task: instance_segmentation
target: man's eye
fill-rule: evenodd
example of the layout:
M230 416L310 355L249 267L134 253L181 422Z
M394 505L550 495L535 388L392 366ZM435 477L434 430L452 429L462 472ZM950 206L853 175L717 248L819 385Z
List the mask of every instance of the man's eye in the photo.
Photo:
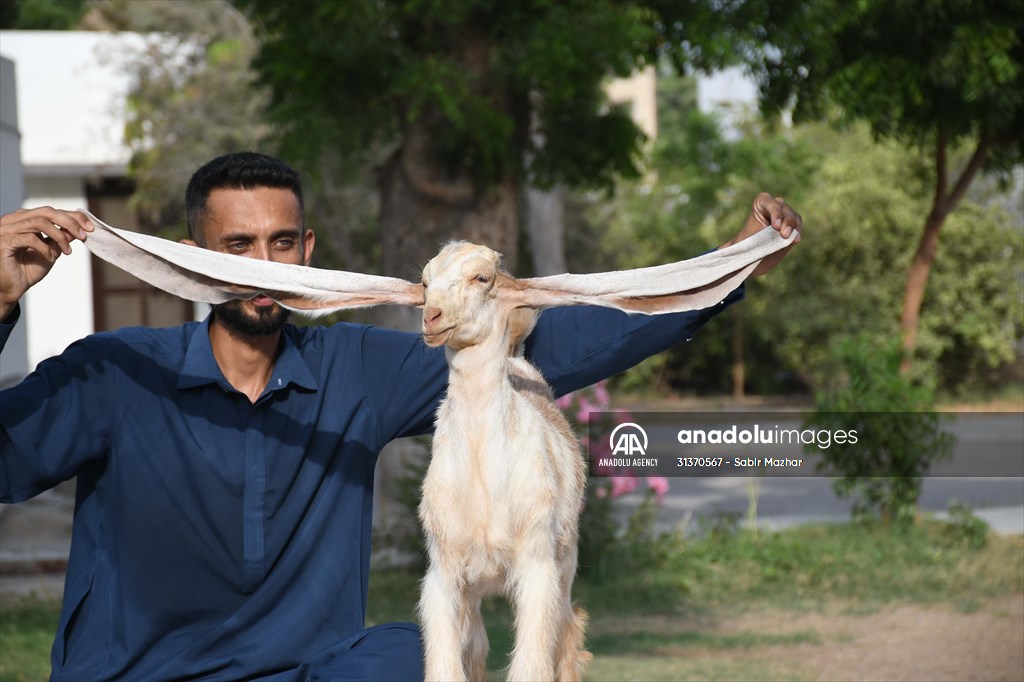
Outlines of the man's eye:
M278 240L277 244L278 248L285 249L291 249L295 244L294 240L290 239L281 239L283 240Z
M245 243L239 242L234 243L230 243L227 247L229 251L238 252L244 251L247 246Z

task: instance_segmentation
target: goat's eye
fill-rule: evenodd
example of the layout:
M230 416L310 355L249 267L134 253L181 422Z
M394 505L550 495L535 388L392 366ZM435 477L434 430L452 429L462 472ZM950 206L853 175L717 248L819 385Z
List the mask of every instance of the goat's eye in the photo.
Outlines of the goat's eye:
M486 275L481 274L474 277L475 281L483 284L487 284L490 280Z

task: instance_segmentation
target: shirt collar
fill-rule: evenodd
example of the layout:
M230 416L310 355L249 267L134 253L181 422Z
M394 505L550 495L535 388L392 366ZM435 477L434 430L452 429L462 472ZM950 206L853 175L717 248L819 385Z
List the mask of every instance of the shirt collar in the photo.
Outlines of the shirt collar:
M216 384L229 391L236 391L225 378L213 354L209 331L212 313L196 328L189 342L177 383L177 388L184 389L210 384ZM272 392L286 387L292 384L308 390L317 390L318 384L297 345L295 328L291 325L285 325L282 334L282 348L275 362L274 368L266 390Z

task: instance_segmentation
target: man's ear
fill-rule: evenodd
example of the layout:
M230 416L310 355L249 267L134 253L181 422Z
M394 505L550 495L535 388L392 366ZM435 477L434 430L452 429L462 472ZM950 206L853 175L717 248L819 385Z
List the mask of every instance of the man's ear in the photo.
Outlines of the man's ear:
M303 256L303 265L309 265L315 244L315 235L311 229L304 229L302 238Z

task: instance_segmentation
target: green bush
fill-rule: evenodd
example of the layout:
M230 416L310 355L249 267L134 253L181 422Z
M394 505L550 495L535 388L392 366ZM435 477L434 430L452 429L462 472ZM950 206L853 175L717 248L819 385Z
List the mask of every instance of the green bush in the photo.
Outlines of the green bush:
M956 501L952 501L949 508L949 519L944 528L945 537L949 545L953 547L960 547L975 550L985 547L988 541L989 525L975 514L968 504Z
M923 477L935 461L950 457L955 438L941 429L946 417L933 411L934 394L930 387L917 384L900 371L902 352L897 342L881 347L864 336L855 336L840 344L837 359L843 373L839 385L818 394L816 411L807 421L807 428L852 431L857 433L857 441L820 451L815 444L806 446L809 452L820 452L823 458L818 470L827 475L838 477L832 485L839 497L854 497L854 517L877 516L884 522L905 526L915 522Z

